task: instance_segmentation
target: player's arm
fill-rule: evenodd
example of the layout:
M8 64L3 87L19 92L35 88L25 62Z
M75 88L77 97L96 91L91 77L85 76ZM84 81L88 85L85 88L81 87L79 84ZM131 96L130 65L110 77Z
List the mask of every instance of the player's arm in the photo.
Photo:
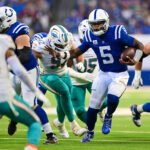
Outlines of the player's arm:
M143 82L141 76L142 64L143 58L144 58L150 54L150 43L147 43L144 47L144 53L142 57L139 62L135 64L135 71L134 78L132 82L132 86L136 89L138 89L140 85L143 86Z
M17 50L17 55L21 63L24 64L28 62L30 57L30 53L31 49L30 44L30 39L28 35L26 34L22 35L21 35L16 38L15 42Z
M42 59L42 54L39 52L37 52L33 49L32 48L33 53L37 60L38 58L41 59Z
M49 105L49 101L36 87L32 82L27 72L24 67L23 67L19 61L19 60L11 49L10 47L6 52L6 58L7 62L10 66L14 73L24 82L37 97L44 102Z

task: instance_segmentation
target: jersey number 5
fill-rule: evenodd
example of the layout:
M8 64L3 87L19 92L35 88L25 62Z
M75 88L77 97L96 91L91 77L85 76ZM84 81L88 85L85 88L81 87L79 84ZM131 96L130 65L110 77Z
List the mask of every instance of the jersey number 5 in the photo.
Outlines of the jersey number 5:
M101 46L100 48L99 46L101 57L103 58L102 62L103 60L103 64L112 64L114 62L114 58L113 58L112 54L109 53L110 49L111 50L110 46ZM105 50L105 54L104 52Z

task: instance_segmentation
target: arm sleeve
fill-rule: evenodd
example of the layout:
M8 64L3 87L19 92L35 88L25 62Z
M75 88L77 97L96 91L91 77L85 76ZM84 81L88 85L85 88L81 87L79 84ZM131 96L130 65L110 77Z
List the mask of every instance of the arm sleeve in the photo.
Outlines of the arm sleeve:
M121 26L120 29L119 34L120 36L119 41L125 45L129 46L133 46L134 38L132 36L128 35L128 34L124 26Z
M84 39L81 45L78 46L78 47L83 53L87 51L90 47L88 43L88 41L87 43L84 36Z

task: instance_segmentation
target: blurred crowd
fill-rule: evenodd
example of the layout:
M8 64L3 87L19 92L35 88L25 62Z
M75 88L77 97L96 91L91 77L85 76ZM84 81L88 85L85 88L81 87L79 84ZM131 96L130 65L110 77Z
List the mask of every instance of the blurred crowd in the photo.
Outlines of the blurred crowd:
M76 0L75 3L74 7L70 13L64 18L64 22L62 24L66 26L69 31L73 33L77 33L77 28L79 24L83 19L88 18L89 13L94 9L96 8L100 8L104 9L109 13L110 19L110 23L111 25L120 24L124 24L127 29L128 33L132 34L136 33L137 34L142 33L146 34L150 34L150 0ZM0 4L3 5L7 5L13 7L17 12L19 19L20 20L25 23L28 24L31 29L31 31L35 32L48 31L48 30L51 25L51 19L56 15L52 14L51 9L51 5L54 0L1 0ZM56 10L56 14L58 10Z
M71 15L66 18L65 23L69 30L73 32L77 32L77 26L82 19L88 18L88 14L94 9L97 8L101 8L107 11L110 17L110 24L113 25L118 24L122 24L126 27L128 32L133 34L134 33L139 33L150 34L150 0L78 0L74 9L71 13Z
M30 27L30 33L32 34L43 31L48 31L50 24L50 20L52 16L51 13L50 9L51 5L51 0L0 0L0 5L3 6L3 5L12 7L17 13L18 17L18 20L26 24Z

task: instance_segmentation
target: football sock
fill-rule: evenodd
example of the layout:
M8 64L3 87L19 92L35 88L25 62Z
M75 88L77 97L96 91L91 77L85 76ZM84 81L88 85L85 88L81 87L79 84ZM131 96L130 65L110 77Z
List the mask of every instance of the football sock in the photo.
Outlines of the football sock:
M45 96L45 94L47 90L46 88L45 90L44 86L43 88L41 84L39 84L39 89ZM42 106L43 104L43 102L38 99L37 100L38 105Z
M88 129L89 131L93 131L95 126L95 124L97 120L97 113L100 111L98 109L94 109L89 107L87 113L87 123Z
M119 103L119 97L118 97L114 95L108 94L107 107L107 116L112 116L116 109Z
M137 108L138 112L140 112L140 113L144 111L145 112L150 112L150 102L143 104L140 110L140 104Z
M38 144L40 140L42 131L41 130L41 124L39 122L35 122L33 123L29 126L28 135L28 142L29 144L33 144L37 146L38 146Z

